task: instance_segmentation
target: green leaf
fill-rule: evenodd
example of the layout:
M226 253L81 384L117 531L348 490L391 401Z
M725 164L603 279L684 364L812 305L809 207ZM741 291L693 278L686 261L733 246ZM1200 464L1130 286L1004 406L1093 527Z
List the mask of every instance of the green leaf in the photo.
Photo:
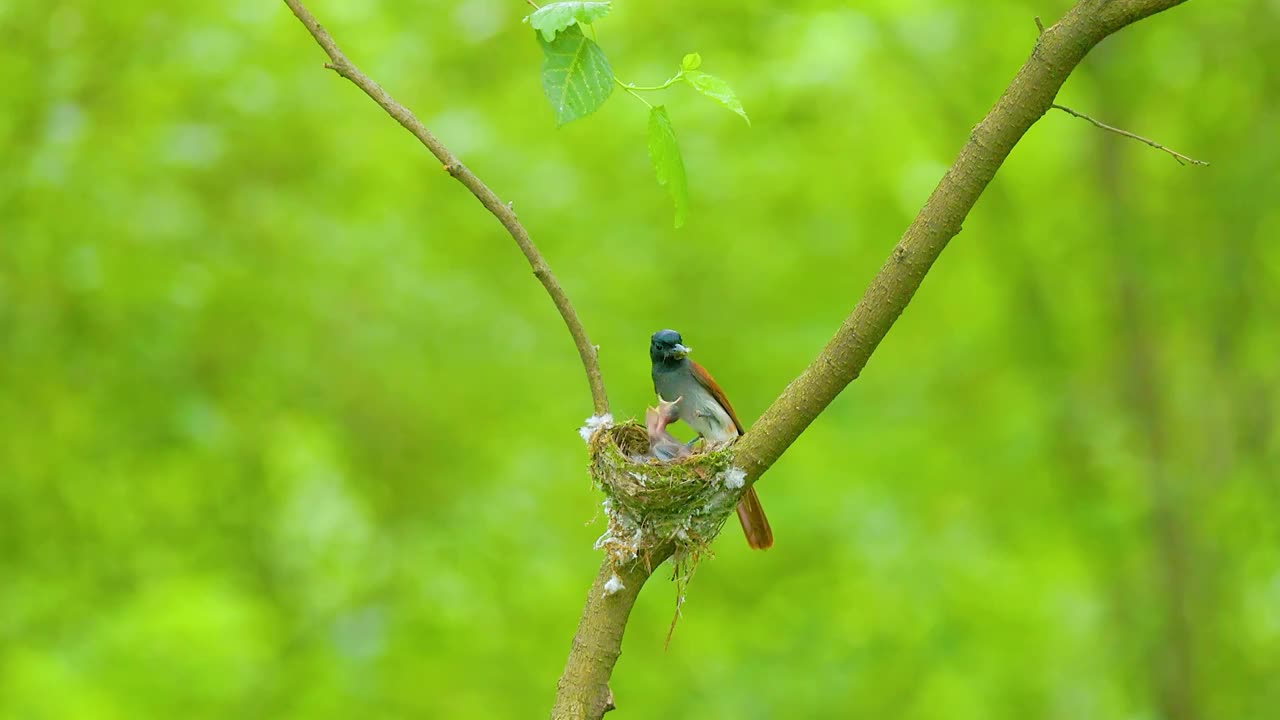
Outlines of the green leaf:
M684 75L685 80L695 89L704 95L716 101L725 107L739 115L750 125L750 120L737 96L725 81L717 77L706 73L694 71L686 71Z
M614 79L608 62L598 45L583 35L581 29L575 26L564 29L552 42L538 36L545 55L542 71L542 81L545 93L556 116L557 125L562 125L592 113L606 101L613 91Z
M685 55L682 61L682 69L685 71L692 71L697 69L701 64L702 60L699 54L695 52Z
M648 125L648 151L658 184L666 188L671 196L674 204L674 227L680 228L684 223L688 208L688 190L685 169L672 124L666 110L662 105L651 108Z
M535 29L540 32L543 39L547 42L553 41L558 33L575 24L588 25L602 18L611 11L611 2L557 2L544 5L524 19Z

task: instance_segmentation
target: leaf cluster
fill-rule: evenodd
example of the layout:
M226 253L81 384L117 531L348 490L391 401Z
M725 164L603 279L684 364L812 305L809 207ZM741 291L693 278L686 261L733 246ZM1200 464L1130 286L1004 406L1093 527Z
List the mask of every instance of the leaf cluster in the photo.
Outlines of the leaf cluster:
M699 70L703 60L697 52L684 55L677 73L660 85L644 87L618 80L600 45L583 31L590 28L594 37L593 23L605 17L611 10L611 2L556 2L541 7L524 19L533 28L543 52L542 85L559 127L595 112L610 98L616 85L648 107L648 152L657 182L669 192L674 206L674 226L678 228L685 223L689 206L688 182L682 156L671 119L665 105L649 103L640 94L664 90L678 84L684 84L738 115L750 125L750 120L740 100L725 80Z

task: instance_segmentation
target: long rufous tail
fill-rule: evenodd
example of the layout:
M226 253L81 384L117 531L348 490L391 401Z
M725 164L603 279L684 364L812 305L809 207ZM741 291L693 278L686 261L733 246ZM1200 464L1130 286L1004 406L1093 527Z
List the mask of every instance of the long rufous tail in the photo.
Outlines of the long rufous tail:
M773 535L768 520L753 486L743 496L737 505L736 510L749 546L754 549L769 549L773 544Z

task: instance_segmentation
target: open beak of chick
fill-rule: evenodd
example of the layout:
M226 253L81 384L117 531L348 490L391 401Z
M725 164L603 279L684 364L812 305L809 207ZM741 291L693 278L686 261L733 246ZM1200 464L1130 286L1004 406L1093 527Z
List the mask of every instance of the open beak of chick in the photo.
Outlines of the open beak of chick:
M669 402L659 397L658 408L647 408L645 421L650 443L650 454L657 459L666 461L690 455L692 451L683 443L678 440L665 429L667 425L676 420L676 407L682 398Z

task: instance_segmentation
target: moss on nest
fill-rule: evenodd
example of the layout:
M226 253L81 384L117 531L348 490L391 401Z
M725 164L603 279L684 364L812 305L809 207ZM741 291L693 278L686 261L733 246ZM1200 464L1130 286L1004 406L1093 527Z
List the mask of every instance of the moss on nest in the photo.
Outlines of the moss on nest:
M732 449L699 453L669 461L660 461L648 455L650 448L646 428L634 421L599 428L590 438L591 476L606 496L605 509L608 519L608 528L595 545L605 551L615 565L648 555L647 551L669 541L675 544L676 580L687 579L695 560L704 553L719 531L738 498L741 490L725 482L732 469Z

